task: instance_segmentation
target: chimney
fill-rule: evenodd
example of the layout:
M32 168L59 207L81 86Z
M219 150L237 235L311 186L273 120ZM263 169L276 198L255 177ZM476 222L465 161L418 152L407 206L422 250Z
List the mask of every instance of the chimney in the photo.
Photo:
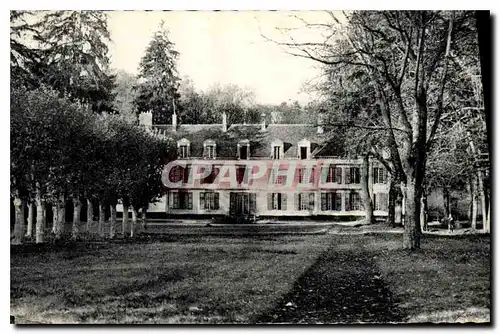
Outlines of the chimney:
M261 131L265 131L266 129L266 115L267 114L263 113L261 115Z
M227 130L227 116L225 110L222 115L222 128L223 132L226 132Z
M318 119L317 132L319 134L323 134L324 132L323 123L324 125L324 117L323 113L319 113L318 115Z
M172 116L172 127L173 131L176 131L177 127L177 116L175 112Z
M172 128L174 132L177 130L177 116L175 106L175 102L173 99L172 103L173 107L172 124Z

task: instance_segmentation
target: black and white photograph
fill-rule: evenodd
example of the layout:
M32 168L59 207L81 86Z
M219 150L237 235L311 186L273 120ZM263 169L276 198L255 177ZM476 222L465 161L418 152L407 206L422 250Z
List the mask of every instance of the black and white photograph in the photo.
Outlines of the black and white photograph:
M225 325L423 325L492 325L491 210L492 203L492 17L487 10L49 10L10 9L10 326L72 324Z

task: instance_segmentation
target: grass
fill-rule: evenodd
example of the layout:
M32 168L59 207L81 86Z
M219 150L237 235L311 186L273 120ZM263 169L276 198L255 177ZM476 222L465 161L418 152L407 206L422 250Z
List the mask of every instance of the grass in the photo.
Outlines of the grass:
M426 236L422 242L422 250L416 254L401 250L401 235L387 234L353 235L304 234L300 235L204 235L200 232L195 235L174 235L160 239L151 238L140 242L73 244L59 247L37 246L11 249L11 314L16 316L16 323L237 323L282 322L305 323L370 322L489 321L490 295L489 238L485 236L443 237Z

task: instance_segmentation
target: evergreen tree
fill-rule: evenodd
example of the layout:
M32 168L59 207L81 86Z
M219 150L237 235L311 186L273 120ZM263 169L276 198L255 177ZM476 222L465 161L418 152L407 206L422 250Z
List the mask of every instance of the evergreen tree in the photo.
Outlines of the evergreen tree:
M139 83L136 87L137 95L135 102L137 108L137 112L151 111L153 115L153 124L167 124L171 122L171 118L174 110L179 113L178 102L179 98L178 89L180 80L176 68L176 62L179 54L174 48L174 43L169 39L168 30L164 27L164 23L162 20L158 31L154 34L153 38L146 49L145 53L140 62L140 72L138 76Z
M33 25L27 22L26 18L30 16L32 12L24 11L10 11L10 45L11 79L11 84L15 85L32 87L37 84L36 73L37 66L39 62L39 55L38 50L26 45L26 37L36 32L34 29Z
M107 26L107 14L101 11L57 11L47 13L38 24L39 32L36 38L40 43L42 50L43 80L58 91L69 96L72 100L78 100L91 104L93 112L113 112L113 98L114 76L110 74L109 65L108 48L107 43L111 40Z

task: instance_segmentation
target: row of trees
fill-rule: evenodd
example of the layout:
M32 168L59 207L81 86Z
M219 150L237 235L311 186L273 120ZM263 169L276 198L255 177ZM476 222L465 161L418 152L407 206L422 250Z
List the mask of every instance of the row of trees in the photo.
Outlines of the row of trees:
M15 222L12 243L21 243L26 235L31 236L36 225L35 242L43 242L47 215L47 204L53 208L52 231L57 239L63 237L65 221L65 203L70 199L73 203L74 212L71 235L76 238L81 232L80 218L82 206L87 208L86 231L90 231L94 218L94 211L98 210L98 234L104 236L105 211L110 210L110 229L107 233L113 238L116 234L116 208L118 201L122 202L125 211L121 233L134 235L139 210L145 216L149 203L162 195L161 173L164 165L175 152L170 142L153 136L137 125L135 121L121 115L115 115L121 107L114 75L109 67L108 49L109 37L106 14L98 11L79 11L29 12L11 11L11 194L15 207ZM128 223L129 207L132 211L132 227ZM28 218L23 214L28 205Z
M143 128L129 122L117 115L97 115L91 111L91 106L70 100L46 86L31 90L13 88L11 94L11 194L14 200L16 216L13 243L21 243L25 235L31 236L35 217L36 221L35 242L44 242L45 214L46 203L50 203L54 209L54 222L52 230L56 239L63 237L65 220L65 204L68 198L72 200L74 209L72 237L79 235L81 203L87 201L87 220L86 231L89 232L93 221L94 203L98 202L98 233L104 237L104 218L106 205L111 209L109 237L115 237L116 207L120 199L125 210L121 234L133 236L139 209L145 215L149 203L162 194L161 174L165 163L172 157L174 146L164 139L154 137ZM24 205L29 206L28 231L25 230ZM132 211L132 227L128 226L129 206Z
M452 180L469 179L474 194L480 193L485 226L488 227L488 201L487 191L489 159L479 153L489 151L485 127L487 113L484 108L482 87L478 84L481 78L476 22L474 12L411 11L396 11L380 12L364 11L344 13L330 12L331 22L311 23L298 18L306 28L326 31L326 40L317 42L299 41L291 29L287 35L290 40L277 42L288 47L291 54L313 60L323 65L325 79L316 87L325 99L326 108L329 112L327 123L334 132L342 127L353 141L348 145L361 156L373 156L385 165L391 175L390 218L394 217L395 198L400 194L405 204L406 217L403 248L415 249L420 247L421 224L425 225L425 213L426 186L447 186ZM446 175L438 173L443 157L454 156L447 163L448 168L455 162L452 169L441 169ZM365 208L370 208L370 197L365 199Z

